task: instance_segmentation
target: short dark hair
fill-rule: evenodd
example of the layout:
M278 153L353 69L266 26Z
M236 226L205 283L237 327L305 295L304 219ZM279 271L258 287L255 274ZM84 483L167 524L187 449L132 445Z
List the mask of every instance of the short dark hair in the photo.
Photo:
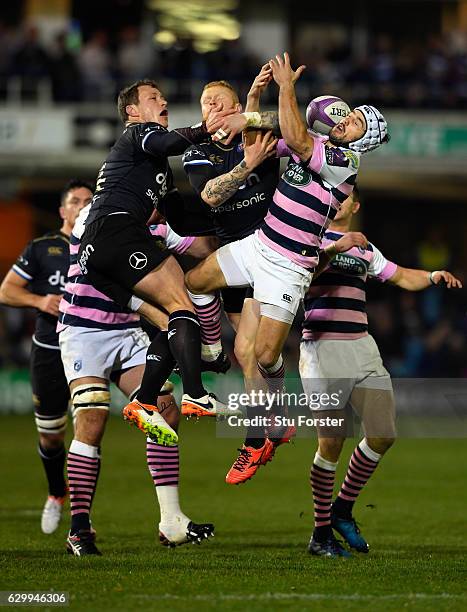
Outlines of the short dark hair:
M94 190L94 186L91 182L78 178L73 178L68 181L63 188L61 192L60 202L62 205L67 196L70 191L76 189L83 187L89 189L93 194Z
M131 104L137 104L139 101L139 95L138 88L141 86L150 86L158 89L157 83L151 79L141 79L124 88L119 92L117 105L119 116L124 124L128 119L128 115L126 111L126 107Z

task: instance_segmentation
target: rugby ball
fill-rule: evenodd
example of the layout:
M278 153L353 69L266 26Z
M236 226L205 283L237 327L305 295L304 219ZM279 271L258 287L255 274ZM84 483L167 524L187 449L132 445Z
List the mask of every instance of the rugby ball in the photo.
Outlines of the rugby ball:
M315 98L308 104L306 112L306 119L308 127L312 130L321 134L328 134L333 127L349 114L351 110L347 104L339 97L328 95L324 95Z

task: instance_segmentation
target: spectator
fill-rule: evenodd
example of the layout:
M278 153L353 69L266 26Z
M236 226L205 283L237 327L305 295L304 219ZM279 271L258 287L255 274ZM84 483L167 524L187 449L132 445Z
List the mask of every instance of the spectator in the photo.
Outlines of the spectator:
M80 100L82 88L81 79L81 74L74 54L67 49L67 34L63 32L56 35L54 48L51 54L51 72L53 95L55 101L60 102L71 102Z
M155 50L151 41L146 42L142 40L141 33L137 27L133 26L126 26L119 34L117 56L117 69L119 81L119 89L131 82L150 76L153 72L155 64Z
M42 79L47 79L50 75L50 58L40 42L37 27L31 26L26 29L24 39L17 50L13 53L11 67L11 73L15 76L21 77L23 97L27 99L33 99L37 97L38 87Z
M115 89L113 78L113 73L112 60L108 45L108 36L106 32L102 30L98 30L93 33L87 43L85 44L79 57L79 64L83 78L84 92L84 96L86 100L107 100L112 99L112 95Z

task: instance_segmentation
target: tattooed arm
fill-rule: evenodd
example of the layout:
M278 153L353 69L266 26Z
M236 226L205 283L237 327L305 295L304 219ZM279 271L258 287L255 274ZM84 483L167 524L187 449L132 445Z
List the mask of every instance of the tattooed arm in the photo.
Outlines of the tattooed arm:
M258 113L243 113L246 115L259 115L259 117L247 118L247 128L255 128L265 130L271 130L274 136L281 138L281 132L279 122L279 116L277 111L263 111Z
M278 141L272 135L271 130L265 133L258 132L255 139L251 144L247 144L244 149L244 159L230 171L224 174L209 180L201 193L202 200L212 207L217 207L234 195L244 182L253 169L255 168L268 158L275 154L275 148Z
M244 154L244 159L231 170L214 178L207 182L201 194L201 196L206 203L215 208L233 196L236 191L241 187L250 173L265 160L275 154L277 141L270 131L265 133L258 132L255 139L251 144L245 145Z
M230 198L239 188L243 184L250 173L251 169L247 167L245 160L243 160L229 172L209 180L201 193L202 200L212 207L217 207Z
M257 129L271 131L276 138L281 136L280 131L278 113L273 111L234 113L227 111L212 112L207 121L207 129L212 136L212 140L222 140L223 144L229 145L235 135L247 129Z

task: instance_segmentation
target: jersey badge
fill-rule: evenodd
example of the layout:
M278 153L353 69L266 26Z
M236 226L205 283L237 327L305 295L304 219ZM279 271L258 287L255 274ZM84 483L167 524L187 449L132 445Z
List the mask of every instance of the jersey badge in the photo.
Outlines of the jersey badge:
M312 174L305 168L301 165L294 162L290 162L285 171L283 175L283 179L288 183L294 186L303 187L311 183L312 179Z
M354 256L347 253L340 253L335 256L331 263L331 267L336 270L344 272L350 274L359 275L364 275L367 271L367 262L359 258Z
M59 256L63 255L63 249L62 247L52 246L50 247L48 247L48 252L47 250L48 255L53 256Z

